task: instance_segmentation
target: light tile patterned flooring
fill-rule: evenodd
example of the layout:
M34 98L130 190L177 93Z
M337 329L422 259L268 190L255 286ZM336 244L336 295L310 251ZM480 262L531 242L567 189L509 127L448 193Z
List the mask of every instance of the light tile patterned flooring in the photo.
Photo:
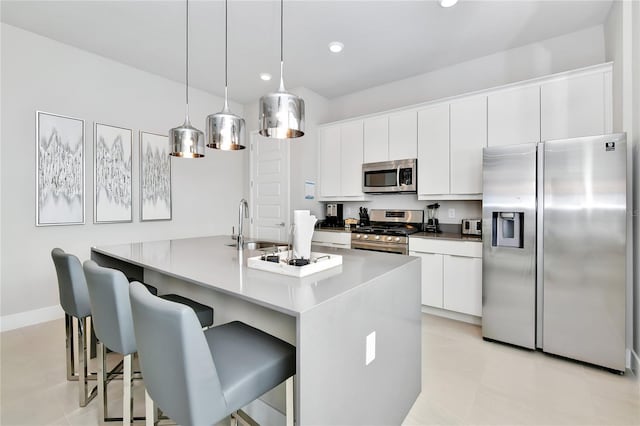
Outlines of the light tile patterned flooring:
M629 372L624 376L618 376L603 370L534 352L483 341L479 327L424 314L422 337L423 362L421 394L404 422L405 426L438 424L447 425L480 424L489 425L640 425L640 381ZM98 425L97 400L82 409L78 408L76 383L65 381L63 321L59 320L0 334L1 353L0 368L0 425ZM113 397L109 404L114 411L119 410L121 402L117 397L118 389L113 389ZM133 391L139 401L143 400L142 387L139 383ZM135 409L142 415L142 406ZM113 388L122 382L113 382Z

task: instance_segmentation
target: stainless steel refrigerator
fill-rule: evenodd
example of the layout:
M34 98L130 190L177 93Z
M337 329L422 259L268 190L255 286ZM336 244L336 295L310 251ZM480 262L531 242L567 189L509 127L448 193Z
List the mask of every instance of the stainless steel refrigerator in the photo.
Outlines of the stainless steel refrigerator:
M482 330L485 338L543 351L621 371L625 370L625 318L626 208L626 138L623 133L529 144L484 148L483 167L483 299Z

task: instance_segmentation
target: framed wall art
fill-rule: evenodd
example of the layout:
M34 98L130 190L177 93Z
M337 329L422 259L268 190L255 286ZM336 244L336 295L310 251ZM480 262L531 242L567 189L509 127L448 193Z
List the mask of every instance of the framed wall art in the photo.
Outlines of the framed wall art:
M140 131L140 193L141 221L171 220L172 216L171 193L171 164L170 160L168 136Z
M132 222L132 130L94 122L94 223Z
M36 226L84 224L85 201L84 196L84 120L36 110Z

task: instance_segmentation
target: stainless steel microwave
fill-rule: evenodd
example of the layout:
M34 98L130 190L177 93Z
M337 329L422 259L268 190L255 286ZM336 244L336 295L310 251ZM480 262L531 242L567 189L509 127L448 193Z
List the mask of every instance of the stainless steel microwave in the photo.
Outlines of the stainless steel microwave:
M417 159L407 159L405 160L400 160L370 163L365 163L362 165L363 177L363 192L368 193L417 193Z

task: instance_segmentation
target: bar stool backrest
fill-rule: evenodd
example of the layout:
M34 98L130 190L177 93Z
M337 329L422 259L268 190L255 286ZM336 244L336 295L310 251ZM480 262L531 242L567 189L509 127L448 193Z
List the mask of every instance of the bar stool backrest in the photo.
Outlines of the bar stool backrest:
M154 402L173 420L179 424L188 425L198 425L211 424L228 414L227 406L214 362L204 334L194 311L187 306L153 296L141 283L133 282L130 289L130 296L139 357L146 388Z
M87 286L82 266L78 258L74 255L65 253L61 248L54 248L51 252L51 256L53 260L57 274L59 295L61 307L69 315L81 319L91 315L91 308Z
M83 263L90 298L92 314L96 336L106 347L121 354L126 355L134 353L137 349L133 326L133 322L129 297L129 281L121 271L114 269L101 267L93 261L89 260Z

